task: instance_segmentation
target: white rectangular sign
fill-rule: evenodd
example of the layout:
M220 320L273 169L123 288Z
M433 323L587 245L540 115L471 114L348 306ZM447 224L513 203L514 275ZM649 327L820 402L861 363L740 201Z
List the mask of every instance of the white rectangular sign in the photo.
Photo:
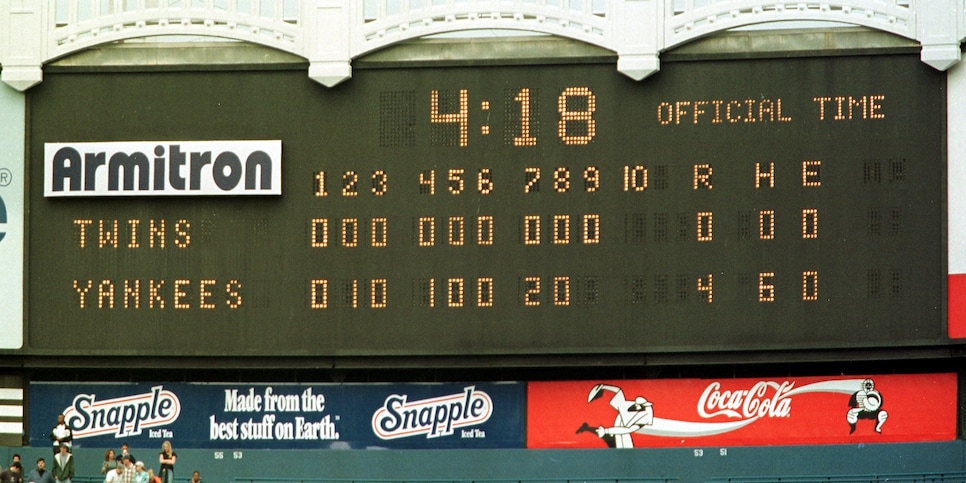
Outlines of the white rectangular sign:
M230 141L144 141L76 143L46 143L44 151L45 172L44 197L160 196L221 196L281 195L281 140L235 140Z
M23 345L24 311L24 239L25 174L24 151L25 129L25 95L0 83L0 349L20 349ZM5 431L0 426L0 434Z

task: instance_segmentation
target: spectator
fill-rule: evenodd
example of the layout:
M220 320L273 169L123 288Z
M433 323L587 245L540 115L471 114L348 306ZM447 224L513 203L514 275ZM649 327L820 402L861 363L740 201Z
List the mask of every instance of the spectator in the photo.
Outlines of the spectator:
M130 456L131 458L132 464L137 462L137 460L134 456L129 453L129 446L126 442L121 444L121 453L118 457L118 460L120 460L125 456Z
M200 474L198 470L195 470L192 474L192 479L191 477L190 483L201 483L201 479Z
M18 462L13 462L11 466L7 469L1 472L0 473L0 483L23 483L22 470L21 464Z
M107 473L104 483L121 483L123 470L123 465L116 465L112 470Z
M107 475L111 471L115 469L118 465L115 456L115 451L112 449L108 449L105 453L104 457L104 461L101 470L101 474Z
M27 479L27 483L54 483L54 479L50 471L46 470L44 458L37 458L36 468L30 472Z
M136 470L131 458L130 455L123 457L122 462L123 467L122 472L122 476L121 483L133 483L136 472Z
M136 473L134 477L134 483L149 483L153 478L153 474L149 471L145 469L143 462L137 462L135 465Z
M174 483L174 469L176 462L177 455L173 450L170 441L167 440L162 443L162 450L159 456L160 470L159 475L162 483Z
M71 453L68 452L68 447L66 444L59 447L59 452L54 458L54 467L52 472L56 483L70 483L74 475L74 461Z
M57 417L57 422L51 430L49 437L53 442L53 454L57 455L60 447L65 445L69 453L71 449L72 437L72 429L65 423L65 414L59 414Z

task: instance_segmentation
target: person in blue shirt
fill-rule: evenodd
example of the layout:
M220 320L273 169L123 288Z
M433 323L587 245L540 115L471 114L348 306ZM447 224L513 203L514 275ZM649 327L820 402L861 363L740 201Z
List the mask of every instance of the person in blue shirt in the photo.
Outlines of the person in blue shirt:
M134 476L133 483L149 483L153 476L150 472L146 470L143 462L140 461L134 464L136 472Z
M40 457L37 460L35 469L30 472L26 481L28 483L54 483L54 479L51 471L47 470L44 458Z

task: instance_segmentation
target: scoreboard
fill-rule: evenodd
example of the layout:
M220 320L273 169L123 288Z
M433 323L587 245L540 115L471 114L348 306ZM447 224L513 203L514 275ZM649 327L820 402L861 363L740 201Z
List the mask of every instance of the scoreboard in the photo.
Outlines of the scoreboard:
M28 94L30 180L27 350L39 353L302 356L576 354L872 347L937 344L944 340L945 77L909 55L876 56L669 62L654 76L638 83L618 74L613 63L357 68L353 79L333 89L314 84L301 70L181 72L52 72ZM237 156L232 147L258 141L268 148ZM259 170L243 161L269 161Z

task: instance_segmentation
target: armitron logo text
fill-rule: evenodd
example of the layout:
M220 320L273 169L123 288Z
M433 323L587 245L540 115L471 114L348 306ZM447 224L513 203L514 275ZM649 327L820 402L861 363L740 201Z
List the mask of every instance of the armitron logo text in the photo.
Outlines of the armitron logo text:
M146 428L167 425L177 420L181 410L180 402L176 394L170 391L164 390L162 386L154 386L149 393L98 401L95 394L80 394L75 397L72 406L64 412L66 423L72 428L74 439L114 433L117 438L138 435Z
M760 381L748 390L720 391L721 385L718 381L708 385L699 399L697 410L701 417L708 418L723 415L734 418L741 418L745 419L767 417L771 418L780 417L789 417L791 409L791 399L786 397L787 393L792 390L795 384L786 381L780 384L772 381Z
M455 428L481 424L487 421L492 413L493 405L490 396L482 391L477 391L474 386L467 386L462 393L409 402L406 395L392 395L386 398L383 407L375 412L372 419L372 429L379 438L386 440L425 434L428 439L453 434Z
M51 143L45 144L45 197L82 196L148 196L281 195L281 140L269 141L214 141Z

